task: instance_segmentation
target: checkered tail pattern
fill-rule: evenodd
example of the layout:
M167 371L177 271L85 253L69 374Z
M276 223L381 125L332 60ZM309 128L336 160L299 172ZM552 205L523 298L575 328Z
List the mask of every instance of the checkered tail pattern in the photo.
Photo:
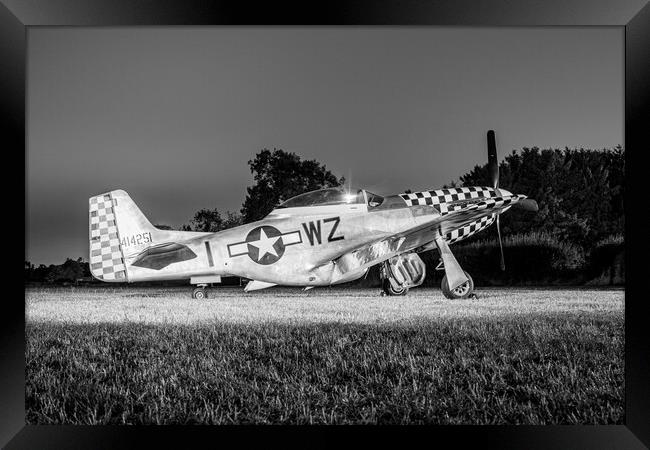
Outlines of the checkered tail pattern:
M114 200L109 192L89 199L90 246L90 265L91 273L97 278L104 281L127 281L126 268L119 238L114 207Z

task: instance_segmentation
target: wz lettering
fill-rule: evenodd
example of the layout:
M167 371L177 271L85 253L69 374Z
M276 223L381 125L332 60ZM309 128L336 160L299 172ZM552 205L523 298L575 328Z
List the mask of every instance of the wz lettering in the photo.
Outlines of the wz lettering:
M121 242L121 246L124 247L135 246L153 242L150 231L144 233L140 233L130 236L122 237Z
M332 223L329 233L327 237L327 242L332 242L345 239L343 235L338 236L334 236L340 222L340 217L333 217L320 220L302 223L303 230L311 246L313 246L317 243L322 245L322 224Z

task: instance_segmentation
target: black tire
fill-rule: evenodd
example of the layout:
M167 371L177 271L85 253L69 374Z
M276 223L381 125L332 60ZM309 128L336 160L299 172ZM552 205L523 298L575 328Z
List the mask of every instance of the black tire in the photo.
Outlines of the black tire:
M391 284L389 279L387 278L382 281L382 288L383 292L387 295L394 296L402 296L407 294L408 290L408 288L404 287L398 290L395 290Z
M192 293L192 298L194 299L201 300L206 299L208 298L207 291L205 288L195 288Z
M473 279L468 272L464 271L464 274L468 277L469 281L465 283L457 288L453 291L450 290L448 285L447 276L445 275L442 280L441 285L441 289L445 297L449 299L462 299L467 298L473 293L474 287Z

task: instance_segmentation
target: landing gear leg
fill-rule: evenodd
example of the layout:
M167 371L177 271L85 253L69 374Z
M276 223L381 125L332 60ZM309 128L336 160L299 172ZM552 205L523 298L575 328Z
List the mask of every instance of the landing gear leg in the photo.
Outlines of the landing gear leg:
M392 275L390 269L388 261L385 261L381 266L380 271L380 275L382 290L379 296L401 296L406 295L408 291L408 287L401 286L397 283L390 282Z
M444 296L449 299L455 299L466 298L472 295L474 287L473 281L470 275L463 270L455 258L444 238L440 237L434 241L439 249L442 264L446 273L441 282L441 288Z
M192 294L192 298L200 300L208 298L206 286L206 284L200 284L202 285L197 285L197 287L193 290Z

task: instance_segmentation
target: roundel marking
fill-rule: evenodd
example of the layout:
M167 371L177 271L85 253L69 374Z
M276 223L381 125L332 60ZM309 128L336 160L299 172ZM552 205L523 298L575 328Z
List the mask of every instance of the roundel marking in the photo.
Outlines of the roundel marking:
M286 247L290 245L301 243L302 239L299 230L291 232L283 233L273 226L263 225L252 229L248 233L244 241L228 244L228 251L230 257L246 255L254 262L263 265L269 265L278 261L284 254Z
M270 226L262 226L254 229L249 232L246 238L248 251L248 255L253 261L263 265L267 265L275 263L283 256L285 249L282 237L282 233L274 227Z

